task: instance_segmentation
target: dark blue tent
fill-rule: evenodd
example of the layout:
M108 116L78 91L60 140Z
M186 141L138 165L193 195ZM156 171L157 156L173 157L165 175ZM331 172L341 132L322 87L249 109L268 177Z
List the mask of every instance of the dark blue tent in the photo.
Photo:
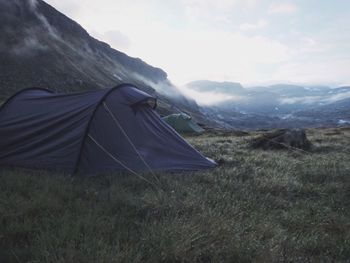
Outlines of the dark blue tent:
M156 99L128 84L123 84L114 88L98 90L83 93L65 94L56 94L46 89L36 88L25 89L11 97L0 109L0 166L10 166L54 170L70 173L96 174L96 173L127 170L131 171L156 170L199 170L213 167L217 164L203 156L191 146L169 126L163 121L155 111Z

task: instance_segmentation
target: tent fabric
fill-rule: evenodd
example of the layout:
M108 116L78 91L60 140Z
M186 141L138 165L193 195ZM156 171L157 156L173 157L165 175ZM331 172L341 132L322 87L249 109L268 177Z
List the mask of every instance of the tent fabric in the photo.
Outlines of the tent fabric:
M204 132L204 129L194 122L190 116L184 113L181 113L177 114L172 114L167 116L162 119L171 126L178 132L186 132L199 133Z
M139 90L131 84L123 84L114 88L98 90L83 93L63 94L57 94L45 89L35 88L26 89L11 97L0 109L0 166L9 166L39 169L56 170L73 174L77 172L85 174L94 174L117 171L125 171L125 168L116 162L90 139L93 138L118 160L134 171L143 171L148 170L139 155L145 160L152 170L197 170L211 168L216 166L215 162L203 156L162 120L155 111L156 103L155 98ZM106 107L112 112L107 112ZM129 138L133 145L127 139Z

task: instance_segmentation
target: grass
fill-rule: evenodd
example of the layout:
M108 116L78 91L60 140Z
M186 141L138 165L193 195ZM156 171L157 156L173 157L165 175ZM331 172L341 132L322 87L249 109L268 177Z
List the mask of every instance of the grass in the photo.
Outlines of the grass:
M245 136L223 133L211 133L187 138L194 146L208 156L223 160L224 164L217 169L194 173L158 173L164 191L155 191L151 186L129 174L116 174L90 178L76 177L71 178L57 174L20 170L0 170L0 262L336 262L349 262L350 256L350 129L317 129L308 131L308 135L314 146L309 155L286 151L271 151L253 150L248 147L248 141L258 133L251 133Z

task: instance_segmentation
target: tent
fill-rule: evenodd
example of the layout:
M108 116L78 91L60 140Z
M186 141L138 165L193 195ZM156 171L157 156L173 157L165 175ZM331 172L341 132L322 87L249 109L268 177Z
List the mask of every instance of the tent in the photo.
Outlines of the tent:
M181 113L177 114L172 114L167 116L162 119L171 126L177 131L180 132L186 132L199 133L204 132L204 129L194 122L190 116L184 113Z
M162 120L155 111L156 103L155 98L139 90L131 84L123 84L114 88L91 91L83 93L63 94L57 94L43 88L31 88L20 91L9 99L0 109L0 166L21 167L36 169L56 170L72 174L77 172L85 174L93 174L116 171L143 171L149 168L153 170L197 170L215 167L215 162L203 156Z

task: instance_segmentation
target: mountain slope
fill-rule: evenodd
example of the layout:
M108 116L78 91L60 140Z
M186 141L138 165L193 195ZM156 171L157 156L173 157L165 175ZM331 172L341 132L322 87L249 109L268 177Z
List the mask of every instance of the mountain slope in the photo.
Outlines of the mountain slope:
M340 119L346 122L350 122L350 98L346 98L326 105L322 105L311 109L307 111L299 111L294 113L293 115L298 117L302 117L309 118L317 120L320 119L327 119L330 123L332 122L339 123Z
M200 113L195 101L187 98L168 80L167 75L163 70L149 65L140 59L130 57L123 53L111 48L108 44L102 42L90 36L80 25L41 0L0 0L0 90L0 101L4 100L18 90L28 87L43 87L60 92L71 92L102 88L109 88L124 82L134 84L141 89L156 96L161 100L159 110L160 114L167 114L182 109L198 117L203 122L207 122Z
M106 44L93 38L80 26L42 1L17 0L13 1L1 0L0 5L0 31L1 35L0 54L2 63L0 64L1 74L0 83L2 87L8 85L15 89L34 85L45 86L57 90L71 91L101 87L108 87L122 81L139 81L137 76L131 76L127 73L136 73L154 83L167 81L166 72L148 65L139 59L131 58L124 54L112 49ZM2 94L13 91L7 88Z

